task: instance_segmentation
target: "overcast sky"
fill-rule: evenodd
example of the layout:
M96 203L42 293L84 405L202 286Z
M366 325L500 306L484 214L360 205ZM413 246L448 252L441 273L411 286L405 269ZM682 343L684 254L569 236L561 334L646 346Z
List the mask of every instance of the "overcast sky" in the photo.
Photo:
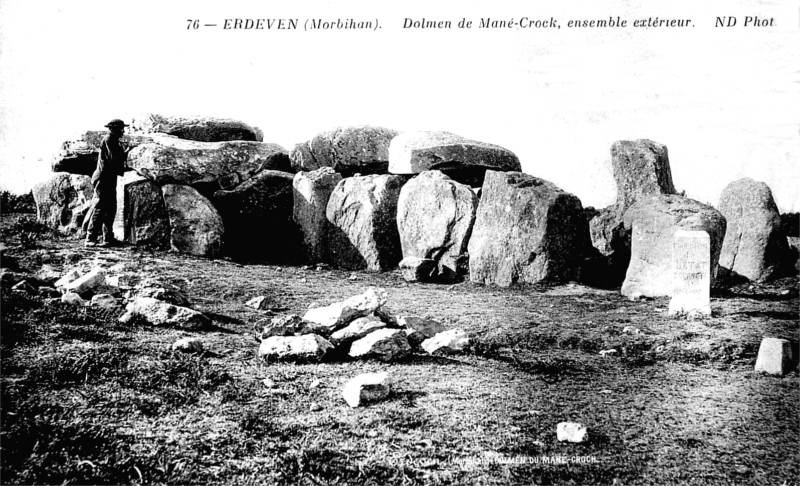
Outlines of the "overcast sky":
M130 120L141 112L234 118L262 128L266 140L289 147L335 126L373 124L400 130L444 130L511 149L520 157L524 171L549 180L578 196L585 206L606 206L616 198L608 150L615 139L649 138L667 145L676 188L703 202L716 204L723 186L738 178L749 177L769 183L781 211L800 210L800 0L772 1L661 2L635 0L568 2L466 2L398 1L388 6L366 1L141 1L133 2L0 0L0 185L21 192L49 176L49 159L62 142L88 130L99 130L111 118ZM201 26L206 23L223 24L226 18L282 18L298 18L299 30L234 31ZM557 18L562 29L478 29L480 17L547 19ZM378 31L303 31L303 22L312 18L370 20L380 24ZM570 19L605 19L611 16L629 20L626 29L568 29ZM693 28L632 28L633 20L653 18L692 19ZM404 18L453 21L451 30L403 29ZM775 19L772 27L742 27L746 16ZM713 28L716 16L737 16L737 27ZM456 28L462 18L475 21L472 30ZM200 19L201 29L187 29L187 19Z

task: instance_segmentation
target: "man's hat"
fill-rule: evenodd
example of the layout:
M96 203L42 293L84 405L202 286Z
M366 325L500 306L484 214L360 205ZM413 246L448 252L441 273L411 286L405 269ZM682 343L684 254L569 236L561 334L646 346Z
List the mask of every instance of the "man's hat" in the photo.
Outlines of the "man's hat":
M108 128L120 127L124 127L128 126L120 119L114 119L109 122L109 123L104 126Z

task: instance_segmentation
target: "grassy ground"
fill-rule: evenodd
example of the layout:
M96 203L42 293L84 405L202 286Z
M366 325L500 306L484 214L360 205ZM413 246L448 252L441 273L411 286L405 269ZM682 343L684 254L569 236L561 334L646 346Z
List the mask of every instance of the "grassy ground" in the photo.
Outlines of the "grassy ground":
M247 265L132 249L84 250L78 240L54 237L3 219L4 258L16 258L30 272L47 265L58 270L70 262L95 261L140 276L154 276L182 287L198 309L214 319L215 328L201 332L117 324L119 312L105 313L2 291L1 476L2 484L164 483L273 484L795 484L800 474L800 389L797 371L781 379L752 372L759 343L763 335L798 339L797 278L766 286L742 286L717 293L711 302L715 317L697 322L667 318L667 300L626 301L616 293L572 285L550 288L494 289L464 283L448 286L405 283L397 273L373 274L311 268ZM267 295L275 312L301 313L313 303L326 304L361 292L370 285L386 288L392 312L427 316L466 330L474 343L468 353L447 359L417 355L402 363L338 361L315 366L258 362L253 323L267 314L243 306L250 297ZM352 410L339 395L344 382L363 371L389 370L396 383L388 401ZM582 444L559 443L555 435L557 422L575 420L590 427L590 441ZM168 346L181 336L200 336L208 352L201 356L172 354ZM617 354L603 357L598 352L616 348Z

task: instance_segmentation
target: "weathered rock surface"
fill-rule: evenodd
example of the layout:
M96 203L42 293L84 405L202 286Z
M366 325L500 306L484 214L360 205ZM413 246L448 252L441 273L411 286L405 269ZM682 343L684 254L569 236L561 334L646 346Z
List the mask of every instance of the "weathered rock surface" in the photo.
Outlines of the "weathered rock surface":
M343 327L355 319L361 317L366 316L375 312L386 303L386 292L382 289L369 288L363 293L349 298L343 301L334 303L327 306L314 308L307 311L302 318L313 323L318 333L324 335L329 335L333 332Z
M170 233L169 242L172 249L180 252L198 256L215 257L221 253L225 231L223 220L211 202L194 189L188 186L167 184L162 187L163 199L169 220Z
M475 224L468 246L469 255L470 279L477 283L507 286L518 283L561 282L573 279L577 276L581 255L588 232L581 203L577 197L562 190L550 182L518 172L505 172L487 171L481 202L478 208Z
M498 171L522 171L518 157L512 152L499 146L467 139L448 132L419 131L401 133L392 140L389 149L389 172L395 174L414 174L429 170L440 170L455 180L473 186L480 186L486 169Z
M259 348L258 353L259 358L266 359L306 362L318 362L324 359L329 350L333 348L332 344L320 336L315 334L307 334L300 336L273 336L263 340Z
M122 220L115 220L116 224L122 223L123 240L134 245L146 245L154 248L165 249L169 247L170 227L167 210L161 188L155 184L134 174L130 176L125 176L118 188L118 194L121 198L121 205L118 197L118 212L122 210Z
M375 316L365 316L354 320L344 328L338 330L331 334L330 340L335 346L346 345L351 343L366 336L372 332L387 327L385 323Z
M323 261L326 254L327 242L331 226L326 216L327 205L334 188L343 177L331 167L323 167L309 172L298 172L293 178L293 219L298 225L303 236L303 247L306 260L313 262Z
M163 133L175 136L181 139L203 142L244 141L263 141L263 136L260 131L238 120L208 117L174 117L155 114L147 114L135 117L130 125L133 130L145 133Z
M62 145L60 152L56 154L51 163L52 172L63 172L88 176L92 175L96 168L101 142L109 132L105 131L88 131L82 134L79 139L65 141ZM152 142L154 137L147 135L127 134L122 137L122 144L127 147L135 147L143 143Z
M222 190L215 192L212 201L222 218L225 230L226 252L238 258L284 263L293 261L298 258L300 242L300 232L292 219L293 209L293 191L292 187L293 175L285 172L265 170L232 190Z
M356 358L373 358L385 361L391 361L401 359L411 353L412 349L407 340L406 333L401 330L384 328L372 332L366 336L353 342L350 347L349 356Z
M119 309L119 300L113 296L109 294L97 294L92 297L90 303L91 307L102 310L107 311L113 311Z
M439 322L434 320L415 316L398 316L397 321L399 326L405 328L407 339L413 348L418 348L425 340L433 337L437 334L446 331L445 326Z
M663 195L649 198L644 198L629 208L624 215L625 228L632 231L631 259L621 291L624 296L642 295L647 297L670 296L672 289L672 249L674 233L679 230L698 230L705 231L710 235L711 263L710 273L713 284L726 227L725 218L716 209L685 197L674 195Z
M353 408L382 400L389 396L391 389L387 371L378 373L368 373L362 374L348 381L343 388L342 393L344 400Z
M617 188L616 212L619 217L640 198L665 194L675 194L675 188L673 182L669 163L667 147L659 143L644 139L637 140L625 140L614 142L611 149L612 166Z
M76 293L72 292L68 292L63 294L61 298L61 302L70 305L81 307L85 306L86 302Z
M438 170L424 171L404 185L400 192L397 208L397 222L403 257L415 257L435 260L438 266L445 267L457 274L466 272L467 249L475 218L479 200L470 187L454 181Z
M788 257L788 246L786 238L781 230L781 218L770 189L765 183L746 178L732 182L723 190L718 208L727 221L727 229L719 261L721 272L735 276L741 276L754 281L765 281L778 275Z
M80 294L88 293L93 291L99 287L105 284L106 273L105 270L99 267L92 268L92 270L76 279L62 286L62 288L65 293L70 292Z
M396 218L399 193L407 178L401 176L381 175L370 175L343 179L335 187L330 197L325 214L332 225L328 242L328 261L332 264L350 270L366 269L376 271L384 271L394 268L401 259L401 251Z
M432 355L440 355L456 353L464 351L470 343L469 339L465 332L461 329L453 329L441 332L428 339L424 340L421 344L422 349Z
M32 295L36 295L36 288L30 283L26 280L22 280L11 287L12 292L17 292L26 293Z
M263 170L281 170L287 168L288 156L287 151L277 144L241 141L221 142L196 142L161 136L155 136L152 142L142 144L133 149L129 154L128 165L150 180L161 184L172 183L192 186L206 196L220 189L231 189Z
M203 344L201 340L197 338L186 337L177 340L171 345L171 349L173 352L194 353L202 353L204 349Z
M34 185L32 192L37 208L37 220L41 223L63 232L72 232L80 229L86 215L90 208L93 195L93 191L89 177L80 175L62 174L57 174L47 181Z
M206 316L199 312L185 307L178 306L152 298L146 297L135 297L126 307L126 314L120 318L120 322L126 323L135 317L139 318L154 326L171 326L188 329L200 329L208 326L212 323Z
M402 259L398 265L401 271L403 278L408 282L430 282L435 281L438 274L436 261L428 258L422 258L410 256Z
M268 320L264 319L260 320L255 324L262 329L260 336L262 340L275 336L291 336L309 334L314 333L315 327L314 323L305 320L297 315L289 314L274 317Z
M309 141L297 144L290 154L292 167L298 171L311 171L324 167L330 167L347 177L359 173L363 175L372 174L386 174L389 163L389 145L392 139L397 135L396 131L381 127L363 126L356 127L345 127L318 134Z
M783 376L791 370L795 364L796 358L793 354L791 342L785 339L773 338L764 338L761 342L755 367L755 371L779 376Z
M166 302L181 307L193 307L187 296L177 286L164 282L147 278L138 283L130 293L130 297L140 297L151 298Z

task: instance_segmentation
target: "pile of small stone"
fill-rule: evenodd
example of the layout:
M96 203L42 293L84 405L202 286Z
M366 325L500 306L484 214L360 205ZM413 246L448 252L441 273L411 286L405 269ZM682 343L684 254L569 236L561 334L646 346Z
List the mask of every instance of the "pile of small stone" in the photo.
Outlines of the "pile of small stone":
M296 315L282 315L257 322L260 333L261 344L258 353L259 357L269 360L278 360L320 362L335 356L347 356L358 359L376 359L389 362L404 359L415 351L422 351L434 355L448 354L463 351L470 341L462 329L447 330L442 324L434 320L413 316L394 316L386 309L387 293L384 289L368 288L365 292L326 306L310 308L303 317Z

